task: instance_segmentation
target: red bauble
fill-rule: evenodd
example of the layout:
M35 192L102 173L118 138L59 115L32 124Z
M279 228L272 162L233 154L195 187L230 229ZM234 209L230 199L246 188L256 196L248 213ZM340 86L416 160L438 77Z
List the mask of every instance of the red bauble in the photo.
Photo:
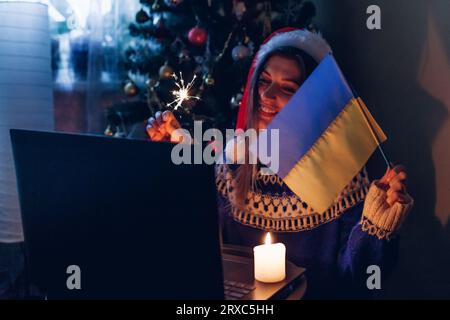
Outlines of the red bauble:
M201 46L205 44L207 39L207 32L205 29L198 27L194 27L189 31L188 36L189 41L194 45Z

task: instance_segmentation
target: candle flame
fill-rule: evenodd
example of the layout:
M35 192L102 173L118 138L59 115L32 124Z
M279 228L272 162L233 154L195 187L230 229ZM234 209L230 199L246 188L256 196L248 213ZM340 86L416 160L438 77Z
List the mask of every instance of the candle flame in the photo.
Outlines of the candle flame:
M269 232L266 234L265 240L265 244L268 245L272 243L271 238L271 236Z
M182 75L181 71L180 74L179 79L174 72L172 75L176 82L175 83L178 89L178 90L171 91L175 98L175 100L168 104L168 107L172 107L174 104L174 110L177 110L182 104L185 101L192 99L200 100L200 98L196 96L190 96L189 93L190 90L193 86L196 77L195 73L193 79L186 85L182 76Z

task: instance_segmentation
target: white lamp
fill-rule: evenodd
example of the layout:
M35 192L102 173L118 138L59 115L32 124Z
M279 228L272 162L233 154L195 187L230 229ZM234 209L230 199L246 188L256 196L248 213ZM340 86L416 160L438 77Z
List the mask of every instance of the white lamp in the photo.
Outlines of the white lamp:
M23 236L14 167L9 133L9 129L16 128L38 130L53 130L54 126L52 76L51 69L51 54L48 12L47 6L41 3L18 1L0 1L0 242L12 243L24 240Z

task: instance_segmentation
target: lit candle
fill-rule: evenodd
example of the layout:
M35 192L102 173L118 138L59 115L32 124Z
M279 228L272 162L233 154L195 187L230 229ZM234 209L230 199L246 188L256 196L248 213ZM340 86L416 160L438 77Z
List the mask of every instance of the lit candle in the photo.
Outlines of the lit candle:
M284 244L280 243L272 244L271 239L270 233L267 233L265 241L265 244L254 247L254 271L255 279L262 282L268 283L272 283L279 282L285 279L286 276L285 271L285 261L286 249Z

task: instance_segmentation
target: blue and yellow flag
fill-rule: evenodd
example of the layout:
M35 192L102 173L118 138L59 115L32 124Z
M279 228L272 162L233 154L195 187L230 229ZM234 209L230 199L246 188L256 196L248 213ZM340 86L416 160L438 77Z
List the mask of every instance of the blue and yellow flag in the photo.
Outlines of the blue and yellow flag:
M385 135L361 99L354 95L332 55L329 55L322 61L285 106L269 125L268 129L279 129L279 150L280 160L278 174L291 190L318 212L323 212L327 210L339 194L363 167L380 142L387 140Z

